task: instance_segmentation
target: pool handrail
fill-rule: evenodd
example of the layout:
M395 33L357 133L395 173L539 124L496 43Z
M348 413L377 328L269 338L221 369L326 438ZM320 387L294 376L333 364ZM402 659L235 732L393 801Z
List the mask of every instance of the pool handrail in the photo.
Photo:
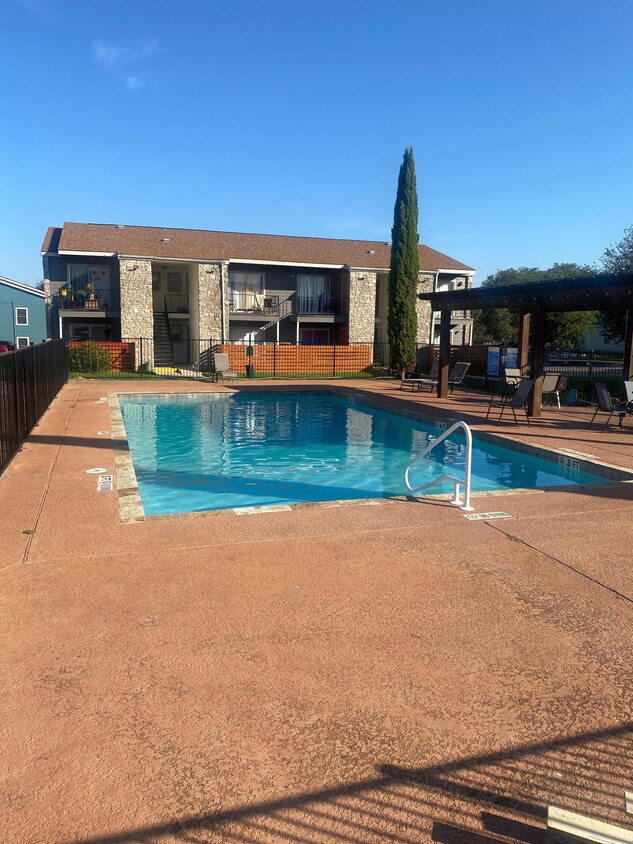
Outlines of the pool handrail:
M454 484L454 496L449 503L458 506L463 511L473 512L473 508L470 503L472 449L472 434L468 425L464 422L459 420L446 430L430 444L419 454L411 460L405 470L404 479L407 489L414 495L422 490L445 480L450 481ZM452 433L459 428L464 430L466 437L466 463L464 479L458 479L451 475L445 474L415 488L412 487L409 481L409 473L412 467L420 460L427 456L435 447ZM464 486L464 501L460 497L460 486Z

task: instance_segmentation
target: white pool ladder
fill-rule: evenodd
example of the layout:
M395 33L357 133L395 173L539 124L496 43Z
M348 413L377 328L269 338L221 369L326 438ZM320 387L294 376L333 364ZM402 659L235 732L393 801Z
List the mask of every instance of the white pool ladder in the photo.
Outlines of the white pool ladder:
M407 489L414 495L427 488L446 480L454 483L454 496L449 503L456 505L463 511L474 511L470 503L471 472L472 450L472 435L469 427L464 421L457 421L429 445L407 465L404 475L404 479ZM412 487L409 481L409 472L416 463L425 457L441 442L459 428L464 430L466 437L466 458L465 475L463 481L451 475L445 474L415 488ZM464 500L460 499L460 489L463 485L464 489Z

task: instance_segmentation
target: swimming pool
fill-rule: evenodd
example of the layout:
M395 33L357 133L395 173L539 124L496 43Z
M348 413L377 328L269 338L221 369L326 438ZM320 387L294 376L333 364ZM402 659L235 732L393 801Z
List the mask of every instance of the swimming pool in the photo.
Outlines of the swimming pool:
M444 431L447 423L433 423L388 412L356 399L323 392L252 392L222 393L120 395L120 406L144 511L148 515L323 501L378 498L406 494L403 473L410 459ZM472 491L554 487L605 482L605 478L578 469L570 460L559 463L521 452L473 434ZM453 474L463 472L465 460L464 434L456 431L415 468L411 480L416 486L442 474L448 464ZM426 490L427 494L452 492L452 484L444 482Z

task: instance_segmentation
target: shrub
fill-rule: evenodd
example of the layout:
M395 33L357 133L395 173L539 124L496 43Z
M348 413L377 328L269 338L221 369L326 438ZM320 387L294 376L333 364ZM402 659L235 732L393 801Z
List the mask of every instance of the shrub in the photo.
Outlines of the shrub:
M111 361L109 351L103 348L96 342L87 341L78 345L70 347L70 361L71 371L79 373L90 374L105 372L109 371L111 367Z

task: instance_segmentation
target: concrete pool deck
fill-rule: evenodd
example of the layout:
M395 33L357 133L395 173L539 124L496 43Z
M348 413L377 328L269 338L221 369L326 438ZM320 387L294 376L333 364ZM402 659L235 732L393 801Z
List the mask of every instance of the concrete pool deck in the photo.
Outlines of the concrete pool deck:
M87 467L115 468L109 421L109 404L98 400L115 392L230 390L229 386L173 381L71 382L64 388L0 481L2 544L1 747L0 828L4 842L316 842L441 841L447 844L491 844L491 840L542 842L548 802L632 829L624 808L624 790L631 790L633 738L633 572L631 566L633 484L476 498L475 509L505 510L511 519L474 523L443 502L390 501L376 506L310 507L240 516L229 513L121 524L116 491L100 492ZM506 423L488 429L528 442L590 454L607 463L633 469L633 426L587 429L587 410L549 410L531 427ZM416 406L480 426L487 406L481 396L458 394L442 402L427 393L406 394L392 382L351 382L344 385L396 405ZM264 387L240 382L240 390Z

